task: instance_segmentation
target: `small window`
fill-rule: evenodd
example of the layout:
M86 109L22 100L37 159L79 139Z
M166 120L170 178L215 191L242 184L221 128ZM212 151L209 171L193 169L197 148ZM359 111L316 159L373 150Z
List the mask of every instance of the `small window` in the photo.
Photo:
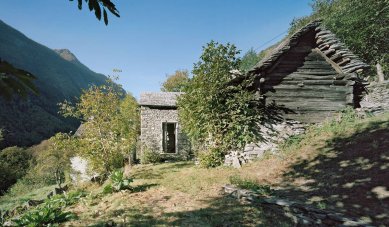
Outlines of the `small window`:
M163 152L166 153L176 153L176 123L164 122L162 123L163 133Z

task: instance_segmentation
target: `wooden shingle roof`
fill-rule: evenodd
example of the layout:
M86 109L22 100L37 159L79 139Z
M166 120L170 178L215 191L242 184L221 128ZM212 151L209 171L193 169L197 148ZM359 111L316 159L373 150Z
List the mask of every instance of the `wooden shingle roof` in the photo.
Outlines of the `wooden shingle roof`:
M369 65L365 63L361 60L348 49L332 32L328 30L318 21L314 21L305 26L288 38L286 39L278 46L266 57L254 66L249 72L254 73L260 73L271 67L282 55L298 44L300 38L306 34L311 31L315 31L315 44L317 49L319 50L337 65L338 65L342 72L343 73L349 73L360 72L369 67Z
M176 107L176 102L179 95L184 94L181 92L144 92L146 93L141 93L140 98L139 104L142 106L167 107Z

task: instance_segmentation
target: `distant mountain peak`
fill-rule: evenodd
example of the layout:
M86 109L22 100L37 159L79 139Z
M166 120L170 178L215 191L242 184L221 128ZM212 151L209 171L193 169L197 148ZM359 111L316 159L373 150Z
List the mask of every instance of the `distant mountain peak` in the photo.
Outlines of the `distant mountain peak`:
M78 59L76 57L70 50L66 49L54 49L54 51L58 54L64 59L67 61L75 63L80 63Z

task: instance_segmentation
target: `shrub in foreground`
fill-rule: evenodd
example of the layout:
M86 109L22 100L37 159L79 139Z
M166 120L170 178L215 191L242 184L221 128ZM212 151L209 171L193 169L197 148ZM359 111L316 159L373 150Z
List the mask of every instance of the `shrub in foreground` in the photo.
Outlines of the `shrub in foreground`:
M126 178L124 174L124 171L120 170L117 170L112 173L110 177L110 183L105 186L102 193L107 194L114 192L115 191L117 192L123 190L131 190L132 188L130 185L130 183L134 181L133 180L132 178Z
M145 146L144 146L140 159L140 163L143 164L145 164L158 163L162 161L162 158L160 153L156 151L152 150L149 148Z
M26 150L22 148L16 147L8 147L10 148L3 149L0 153L0 195L5 191L12 185L16 183L17 180L21 178L26 174L28 169L30 165L30 161L32 158L31 154Z
M198 154L199 162L201 167L210 168L219 166L223 164L224 163L224 159L225 153L219 148L212 148L205 152L201 152Z
M70 212L63 211L65 207L75 204L82 197L86 195L84 191L72 191L67 194L61 195L56 195L49 199L48 199L42 204L26 212L17 218L13 219L13 222L18 226L53 226L53 224L57 224L62 223L75 218L77 216Z

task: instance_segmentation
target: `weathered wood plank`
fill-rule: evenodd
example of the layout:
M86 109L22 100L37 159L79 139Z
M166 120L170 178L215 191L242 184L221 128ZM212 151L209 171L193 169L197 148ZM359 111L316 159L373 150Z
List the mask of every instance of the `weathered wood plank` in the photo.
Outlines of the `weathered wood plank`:
M315 68L311 69L301 68L301 67L296 70L296 73L310 74L321 75L335 74L337 73L333 68L327 69L321 69Z
M276 91L281 90L285 90L308 91L343 91L345 92L349 90L349 87L332 85L326 85L328 86L322 85L308 85L302 86L285 84L281 84L273 86L267 85L266 84L262 87L266 90L267 89L275 89Z
M268 78L280 79L287 80L328 80L332 80L336 79L338 75L337 74L327 75L314 75L310 74L288 73L273 73L266 76L266 80L268 80Z
M301 83L303 86L308 85L336 85L343 86L347 85L348 81L344 80L304 80L300 81L292 80L286 80L281 82L283 83L282 84L296 85L301 86Z
M283 105L287 107L303 109L306 107L313 108L314 111L316 109L314 108L325 107L341 107L347 104L347 100L328 100L326 101L318 99L294 99L296 100L288 99L281 99L270 97L265 100L268 102L274 102L279 105Z
M272 96L266 97L266 100L273 101L273 100L283 102L302 102L307 100L311 102L331 102L347 103L347 97L349 96L342 95L343 96L324 97L326 98L312 96L308 97L303 97L297 96L299 97L282 96L278 97Z
M312 49L312 47L306 43L307 44L303 44L301 40L300 42L300 45L292 48L291 51L295 51L300 52L306 51L304 52L309 51L309 53Z
M298 75L310 75L314 76L318 75L316 76L325 75L333 75L334 73L334 71L330 70L332 71L325 70L323 71L301 71L293 73L293 74Z
M279 97L302 98L310 98L312 97L326 99L335 99L342 100L346 98L346 94L339 93L335 92L331 93L331 92L292 92L286 91L288 92L283 91L279 91L275 93L273 92L267 91L263 91L262 95L263 94L267 97Z

